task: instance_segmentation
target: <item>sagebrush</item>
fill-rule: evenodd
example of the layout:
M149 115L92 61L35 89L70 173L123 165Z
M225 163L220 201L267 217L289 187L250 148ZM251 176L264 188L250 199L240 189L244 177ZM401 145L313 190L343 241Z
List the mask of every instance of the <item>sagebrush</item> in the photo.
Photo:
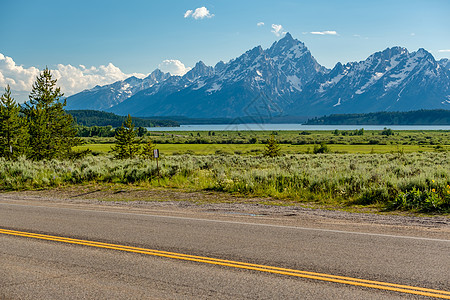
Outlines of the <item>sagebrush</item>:
M108 157L89 157L76 161L63 160L33 161L21 158L16 161L0 159L0 182L2 190L17 190L52 187L62 185L85 183L115 183L157 185L204 190L212 190L244 195L267 197L297 201L367 205L374 204L393 209L424 210L419 207L395 206L395 200L403 194L416 190L426 193L433 191L433 197L437 197L435 208L425 209L429 211L448 211L450 200L450 165L448 152L436 153L376 154L306 154L290 155L271 158L234 155L221 156L211 155L199 156L189 155L169 156L160 160L159 182L155 161L142 159L115 160Z

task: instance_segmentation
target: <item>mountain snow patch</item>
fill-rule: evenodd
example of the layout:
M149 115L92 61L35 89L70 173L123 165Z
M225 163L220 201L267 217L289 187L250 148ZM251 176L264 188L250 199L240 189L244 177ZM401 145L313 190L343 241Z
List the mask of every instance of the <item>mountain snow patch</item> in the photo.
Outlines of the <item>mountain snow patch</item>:
M332 106L335 107L341 105L341 98L339 98L337 103Z
M417 62L415 57L410 57L407 61L404 68L399 72L395 74L390 75L391 78L395 78L397 80L389 82L386 86L386 88L391 88L396 87L406 78L407 78L411 71L417 66L418 62Z
M199 81L197 84L197 86L193 88L193 90L197 90L201 88L207 84L203 81Z
M293 51L294 57L295 58L299 58L303 56L305 52L305 47L299 44L296 45L291 48L292 53Z
M371 86L379 80L379 79L385 74L380 72L375 72L375 73L369 80L366 84L365 84L359 89L354 93L356 94L360 94L364 93L367 88Z
M323 89L334 85L338 83L346 74L346 72L343 73L345 74L340 74L336 76L332 79L321 84L318 90L319 93L322 93L326 91Z
M287 80L296 90L301 91L302 91L301 85L301 81L297 76L293 75L289 75L288 77L287 75Z
M121 91L126 91L130 89L131 85L128 83L124 84L121 88Z
M449 104L450 106L450 95L448 95L447 98L447 100L445 100L442 102L440 103L445 104Z
M398 65L400 61L396 59L398 59L401 57L398 55L396 55L391 58L390 65L386 67L386 72L394 68Z
M222 86L222 85L215 83L213 83L212 87L209 89L205 91L208 93L212 93L220 90Z

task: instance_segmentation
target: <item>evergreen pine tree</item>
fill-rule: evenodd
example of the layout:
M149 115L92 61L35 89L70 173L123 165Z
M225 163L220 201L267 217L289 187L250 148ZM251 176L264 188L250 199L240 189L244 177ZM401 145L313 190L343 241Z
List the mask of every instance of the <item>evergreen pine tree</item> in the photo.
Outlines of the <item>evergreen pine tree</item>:
M123 122L121 127L116 130L115 139L116 139L115 144L111 149L111 153L112 152L116 158L122 159L133 158L139 154L140 143L140 139L136 139L137 133L135 127L133 123L130 115L128 115L126 120Z
M280 156L281 154L281 148L274 136L273 133L268 140L265 146L264 155L266 156L273 157Z
M147 143L144 144L141 154L141 157L147 159L152 159L154 158L154 154L153 152L156 146L152 141L152 140L149 139Z
M76 131L73 117L64 111L66 100L61 103L60 98L64 96L59 87L56 87L56 79L53 79L49 69L47 67L36 79L29 97L30 101L26 105L24 112L27 118L29 131L29 144L30 148L29 157L35 160L70 157L72 147L81 143L80 139L76 137Z
M9 159L13 159L16 158L25 152L26 146L25 138L26 132L26 125L23 118L20 114L20 107L11 96L10 86L8 85L5 89L5 93L0 98L0 157L5 157Z

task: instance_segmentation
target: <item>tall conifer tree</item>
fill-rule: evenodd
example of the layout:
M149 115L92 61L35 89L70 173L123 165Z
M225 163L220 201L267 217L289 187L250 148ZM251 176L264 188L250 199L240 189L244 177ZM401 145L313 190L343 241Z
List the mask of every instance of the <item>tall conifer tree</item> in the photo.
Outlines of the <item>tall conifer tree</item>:
M5 93L0 98L0 157L5 157L9 159L13 159L23 154L24 154L26 146L26 125L23 118L20 114L20 107L11 96L10 86L8 85L5 89Z
M29 142L30 150L29 154L30 158L37 160L68 157L71 153L72 147L81 143L80 139L76 137L76 131L72 116L66 113L63 108L66 104L66 99L61 103L60 98L64 96L59 87L56 86L56 79L53 79L49 69L47 67L36 79L29 97L30 101L27 103L24 111L28 121L29 127Z
M111 149L111 151L115 157L120 159L133 158L139 154L140 144L139 144L142 139L136 139L137 133L134 124L132 123L132 119L129 114L127 118L123 123L121 127L116 130L115 139L116 139L115 144Z

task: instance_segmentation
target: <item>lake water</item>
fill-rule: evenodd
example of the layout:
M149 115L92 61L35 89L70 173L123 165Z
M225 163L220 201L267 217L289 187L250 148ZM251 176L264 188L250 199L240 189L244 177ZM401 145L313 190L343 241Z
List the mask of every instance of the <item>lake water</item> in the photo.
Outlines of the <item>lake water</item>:
M260 130L271 131L287 131L298 130L302 131L304 130L308 131L315 130L329 131L337 129L340 130L352 130L364 128L366 130L381 130L385 128L389 128L393 130L450 130L450 125L312 125L290 124L218 124L216 125L182 125L179 127L152 127L146 128L150 131L160 132L163 131L256 131Z

